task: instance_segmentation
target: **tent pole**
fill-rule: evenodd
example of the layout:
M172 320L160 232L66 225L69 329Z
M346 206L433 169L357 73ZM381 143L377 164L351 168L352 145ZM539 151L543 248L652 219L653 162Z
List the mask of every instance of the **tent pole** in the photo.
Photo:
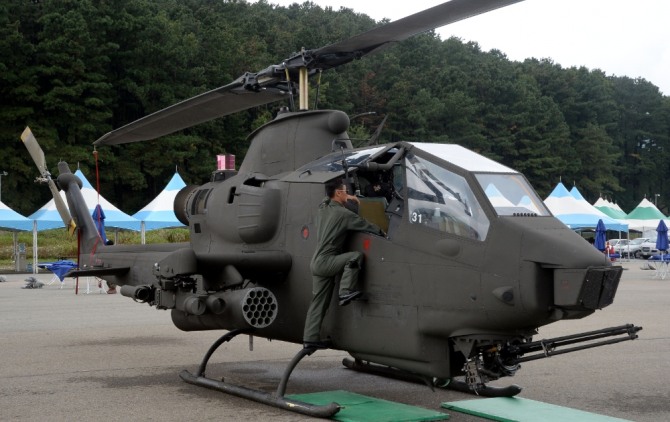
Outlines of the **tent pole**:
M145 226L145 221L141 221L141 243L142 245L146 244Z
M33 269L32 267L33 274L38 274L38 255L37 234L37 220L34 220L33 223Z
M15 263L15 271L19 273L20 267L19 269L20 264L18 246L18 234L15 230L15 232L13 232L13 247Z

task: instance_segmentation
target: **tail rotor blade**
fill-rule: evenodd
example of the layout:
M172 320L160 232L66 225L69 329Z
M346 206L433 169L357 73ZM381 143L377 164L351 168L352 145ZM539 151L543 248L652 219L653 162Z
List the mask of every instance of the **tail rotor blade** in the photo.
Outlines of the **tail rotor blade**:
M26 128L20 137L36 165L40 173L41 178L47 182L59 214L70 234L73 234L76 228L76 224L71 216L67 206L61 196L55 183L52 179L47 167L44 153L29 127Z
M48 172L44 153L33 134L29 127L26 127L21 136L21 138L28 151L36 165L40 173L40 176L45 177Z

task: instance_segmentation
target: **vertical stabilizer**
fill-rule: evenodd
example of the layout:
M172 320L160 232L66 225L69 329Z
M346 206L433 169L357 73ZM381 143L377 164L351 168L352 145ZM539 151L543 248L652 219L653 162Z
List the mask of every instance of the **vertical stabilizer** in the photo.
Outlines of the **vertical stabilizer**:
M103 243L99 235L92 217L89 213L87 205L81 192L82 183L80 179L70 171L68 164L61 161L58 165L59 175L57 179L60 187L64 190L70 211L74 219L79 230L80 242L80 254L87 254L95 250L100 248Z

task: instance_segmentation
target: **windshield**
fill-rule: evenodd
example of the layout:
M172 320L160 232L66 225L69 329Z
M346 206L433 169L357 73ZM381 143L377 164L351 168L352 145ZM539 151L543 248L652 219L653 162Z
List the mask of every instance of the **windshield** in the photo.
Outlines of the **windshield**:
M525 179L521 174L484 174L480 173L475 175L485 193L498 215L503 216L531 214L543 216L549 216L550 214L545 205Z
M632 245L638 245L643 243L647 241L649 239L645 238L636 238L638 239L631 240L630 243Z
M370 158L370 157L381 150L385 147L376 147L374 148L368 148L361 150L348 150L340 152L335 152L323 157L300 168L296 171L301 172L308 170L315 172L338 172L344 170L342 163L344 158L348 166L354 166L359 164Z
M409 223L423 226L431 229L477 240L485 240L489 227L489 222L465 178L430 161L409 153L406 159L407 196L409 211Z

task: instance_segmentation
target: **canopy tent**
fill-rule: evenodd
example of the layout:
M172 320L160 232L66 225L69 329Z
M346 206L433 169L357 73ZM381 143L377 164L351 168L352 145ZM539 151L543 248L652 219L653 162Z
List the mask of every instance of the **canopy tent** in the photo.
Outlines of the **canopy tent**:
M644 237L648 237L655 238L656 234L656 229L661 219L665 220L667 217L661 213L655 205L645 198L627 215L627 221L631 230L634 230L642 232Z
M0 201L0 229L13 232L13 249L15 257L15 270L17 271L21 270L21 263L18 256L18 242L17 231L29 231L33 229L33 222L10 208L7 205Z
M29 219L23 216L10 208L2 202L0 202L0 229L11 231L28 231L32 230L33 226L33 222Z
M623 211L621 209L618 205L614 204L607 200L601 197L592 205L597 209L612 218L619 220L624 220L627 218L627 214Z
M159 195L147 205L132 216L141 222L141 233L142 243L145 243L145 231L173 227L184 226L177 218L174 212L174 203L177 193L187 185L176 171L167 185Z
M582 198L582 200L576 199L566 188L560 181L553 191L544 201L545 204L555 217L556 217L571 229L595 229L598 223L601 218L607 230L624 231L628 230L627 224L620 222L609 217L595 208Z
M113 205L97 192L79 169L74 173L82 180L82 187L81 191L87 206L90 215L92 215L99 202L105 214L105 226L115 228L138 231L140 230L140 222L131 216L123 212ZM44 230L65 227L56 208L53 198L46 204L28 218L37 221L37 230ZM65 200L65 194L61 191L61 196Z
M573 186L569 193L578 201L585 207L594 212L600 216L604 215L614 220L623 226L618 229L610 227L612 225L605 225L607 230L628 231L628 225L625 219L612 217L606 213L605 213L589 203L582 195L576 186Z

